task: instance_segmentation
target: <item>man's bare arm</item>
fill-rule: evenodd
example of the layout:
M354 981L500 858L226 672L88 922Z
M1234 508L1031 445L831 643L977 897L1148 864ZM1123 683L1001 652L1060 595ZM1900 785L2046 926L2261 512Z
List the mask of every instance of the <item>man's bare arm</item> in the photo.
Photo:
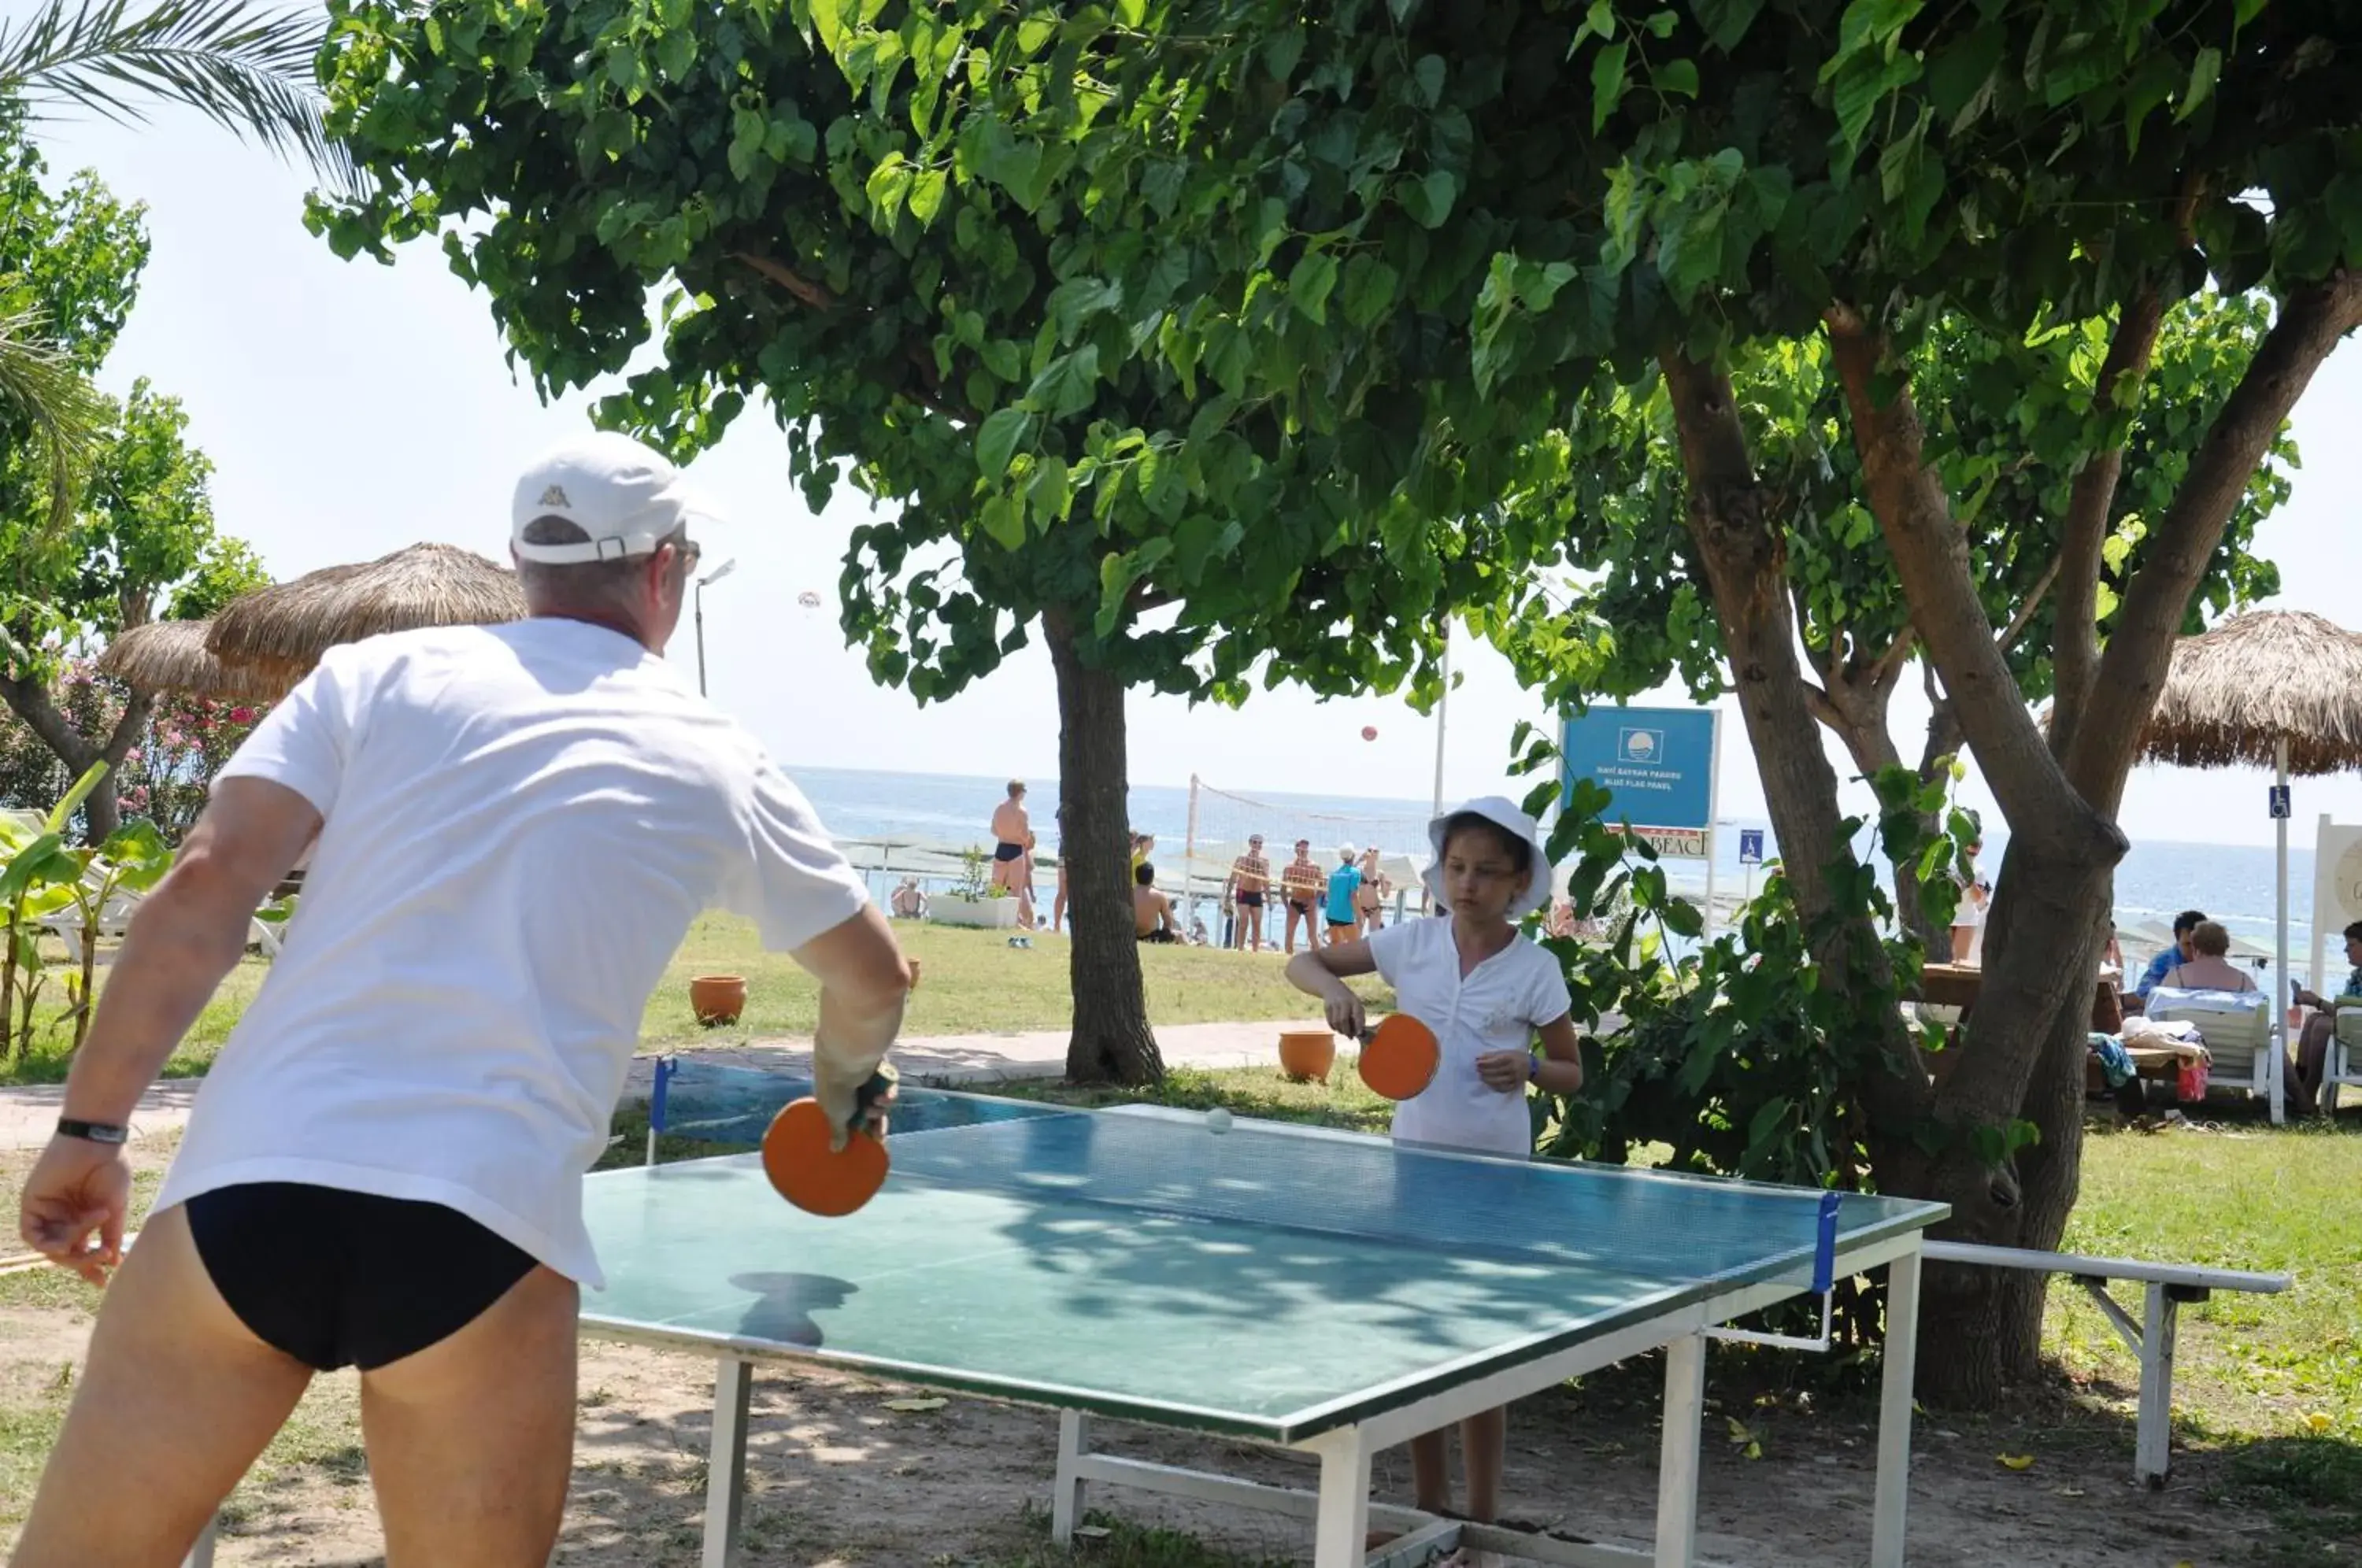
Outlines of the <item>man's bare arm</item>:
M822 985L814 1051L814 1091L833 1123L842 1126L851 1119L858 1090L877 1070L898 1034L911 981L909 966L884 916L871 904L790 953L793 959Z
M319 832L321 816L302 795L275 782L253 778L222 779L166 876L139 904L101 997L88 1040L74 1058L63 1111L69 1118L116 1124L127 1122L139 1099L243 951L255 911Z

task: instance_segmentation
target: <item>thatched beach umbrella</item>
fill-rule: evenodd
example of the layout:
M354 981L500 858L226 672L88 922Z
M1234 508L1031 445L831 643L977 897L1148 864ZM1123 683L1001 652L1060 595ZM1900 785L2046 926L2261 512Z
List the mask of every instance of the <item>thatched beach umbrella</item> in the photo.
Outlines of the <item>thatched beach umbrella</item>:
M206 647L226 663L254 667L292 685L309 671L327 647L385 633L439 625L498 624L523 618L526 610L513 571L471 552L447 545L420 543L368 563L328 568L239 597L215 617Z
M286 685L253 667L226 664L206 647L211 623L200 621L165 621L130 628L114 637L96 663L100 671L149 690L182 691L204 698L269 701L285 694Z
M2277 933L2273 1015L2275 1037L2285 1041L2288 964L2288 785L2290 775L2317 776L2362 767L2362 638L2317 615L2297 612L2252 612L2176 644L2165 686L2142 739L2145 757L2185 767L2269 766L2277 773L2273 805L2278 845ZM2268 1075L2272 1121L2282 1120L2280 1074Z

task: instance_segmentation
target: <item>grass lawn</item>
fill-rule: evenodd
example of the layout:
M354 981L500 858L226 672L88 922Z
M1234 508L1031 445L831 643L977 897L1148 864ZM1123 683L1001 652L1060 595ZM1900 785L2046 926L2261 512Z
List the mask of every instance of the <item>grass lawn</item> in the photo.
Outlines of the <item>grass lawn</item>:
M724 1045L787 1035L808 1036L815 1024L818 987L789 956L763 952L748 922L716 913L697 921L652 997L643 1025L643 1049L689 1044ZM1037 933L1032 949L1009 948L1005 933L897 922L896 933L922 968L922 986L912 996L904 1032L914 1036L1063 1030L1070 1021L1066 938ZM1147 944L1140 949L1149 1017L1159 1025L1319 1017L1319 1006L1286 982L1278 955ZM264 961L249 956L229 976L166 1069L167 1077L203 1073L268 972ZM737 1025L709 1030L698 1024L688 1004L689 980L706 974L743 974L749 979L747 1009ZM0 1063L0 1084L61 1080L71 1059L63 1031L55 1029L22 1060ZM50 1000L62 1005L62 986L52 981ZM1386 994L1374 982L1363 983L1374 1000Z
M2176 1445L2227 1450L2232 1488L2271 1505L2283 1534L2266 1548L2265 1562L2317 1562L2326 1543L2362 1541L2362 1142L2347 1115L2345 1131L2270 1127L2257 1119L2152 1133L2119 1130L2093 1134L2086 1142L2081 1192L2062 1249L2095 1256L2130 1256L2293 1275L2293 1288L2279 1296L2225 1293L2182 1310L2173 1387ZM2058 1281L2051 1290L2045 1328L2046 1349L2072 1379L2103 1376L2128 1391L2137 1385L2137 1362L2083 1293ZM2119 1297L2138 1311L2136 1289L2119 1286Z

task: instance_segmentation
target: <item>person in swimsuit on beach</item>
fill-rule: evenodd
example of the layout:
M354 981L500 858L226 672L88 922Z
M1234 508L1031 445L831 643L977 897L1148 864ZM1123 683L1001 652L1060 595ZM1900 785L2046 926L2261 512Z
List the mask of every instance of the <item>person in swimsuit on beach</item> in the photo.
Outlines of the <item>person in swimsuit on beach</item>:
M1286 911L1285 932L1285 952L1291 956L1296 951L1296 934L1299 919L1305 927L1308 948L1316 951L1320 945L1319 917L1316 908L1325 896L1325 878L1319 865L1311 858L1309 839L1298 839L1295 845L1295 858L1282 870L1281 886Z
M1355 896L1359 920L1359 934L1365 936L1382 928L1384 905L1391 891L1390 883L1381 869L1379 849L1374 845L1363 852L1359 867L1362 879Z
M995 861L991 874L992 886L1009 889L1019 900L1019 925L1027 930L1034 925L1032 853L1035 840L1023 802L1027 788L1023 781L1011 779L1007 786L1007 799L995 809L990 825L996 840Z
M1153 865L1143 861L1134 871L1135 929L1137 940L1145 943L1174 944L1181 940L1180 929L1169 897L1155 887L1155 870Z
M1264 934L1264 910L1271 878L1271 866L1264 852L1264 838L1260 834L1250 835L1247 851L1234 861L1224 893L1235 900L1236 917L1231 945L1242 950L1261 951Z

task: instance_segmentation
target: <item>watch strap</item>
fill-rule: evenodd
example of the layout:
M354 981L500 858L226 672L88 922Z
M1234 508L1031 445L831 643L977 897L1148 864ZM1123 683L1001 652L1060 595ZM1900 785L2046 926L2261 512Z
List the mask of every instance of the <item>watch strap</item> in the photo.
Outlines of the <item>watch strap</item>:
M56 1127L57 1134L107 1145L121 1145L127 1143L130 1133L128 1126L61 1117Z

